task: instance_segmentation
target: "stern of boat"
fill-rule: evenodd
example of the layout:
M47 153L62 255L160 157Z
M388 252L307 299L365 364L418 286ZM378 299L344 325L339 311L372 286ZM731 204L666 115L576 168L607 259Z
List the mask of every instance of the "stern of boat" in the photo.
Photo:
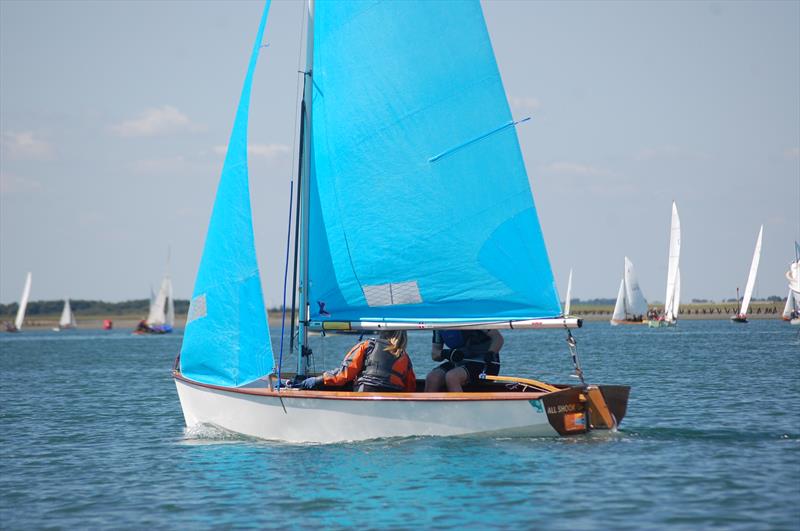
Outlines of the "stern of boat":
M590 385L585 387L579 386L571 387L545 395L542 399L549 423L560 435L565 436L586 433L593 430L604 429L613 430L620 424L626 413L630 387L615 385Z

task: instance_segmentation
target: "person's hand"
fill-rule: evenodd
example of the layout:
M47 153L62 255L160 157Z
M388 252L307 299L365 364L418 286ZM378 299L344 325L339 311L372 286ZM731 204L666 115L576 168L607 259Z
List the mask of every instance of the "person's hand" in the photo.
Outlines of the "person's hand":
M308 390L313 389L321 382L321 378L315 377L309 377L304 380L298 384L297 388Z

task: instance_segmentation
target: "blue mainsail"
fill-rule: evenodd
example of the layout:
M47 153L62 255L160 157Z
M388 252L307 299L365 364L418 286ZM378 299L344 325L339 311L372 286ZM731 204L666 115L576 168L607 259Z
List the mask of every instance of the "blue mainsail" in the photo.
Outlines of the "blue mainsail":
M560 305L514 125L479 2L379 1L348 2L319 0L315 4L312 124L312 167L309 216L309 299L312 320L452 321L543 318L560 316Z
M204 250L194 288L180 356L181 373L198 382L228 386L238 386L254 380L269 372L272 361L272 351L255 250L249 192L247 157L247 135L249 106L253 73L257 62L270 4L267 0L263 12L240 98L207 234Z

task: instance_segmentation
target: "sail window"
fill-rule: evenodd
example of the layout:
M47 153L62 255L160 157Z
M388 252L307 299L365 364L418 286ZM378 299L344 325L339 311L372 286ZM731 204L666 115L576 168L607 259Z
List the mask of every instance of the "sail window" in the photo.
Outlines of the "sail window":
M207 311L206 294L204 293L193 298L190 302L187 319L187 324L196 320L207 316Z
M362 287L368 306L373 307L412 304L418 304L423 302L418 287L417 281L407 281L404 282L365 286Z

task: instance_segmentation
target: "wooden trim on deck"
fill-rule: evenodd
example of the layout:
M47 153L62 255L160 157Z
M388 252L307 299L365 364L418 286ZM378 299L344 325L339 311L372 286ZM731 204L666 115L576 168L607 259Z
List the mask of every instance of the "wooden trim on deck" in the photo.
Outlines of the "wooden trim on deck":
M235 388L203 383L186 378L176 369L173 373L174 379L179 380L193 386L239 394L280 398L310 398L328 400L362 400L415 401L502 401L536 400L554 393L536 392L442 392L432 393L418 392L410 393L398 392L392 393L366 392L330 391L319 390L315 391L286 388L280 392L266 388Z

